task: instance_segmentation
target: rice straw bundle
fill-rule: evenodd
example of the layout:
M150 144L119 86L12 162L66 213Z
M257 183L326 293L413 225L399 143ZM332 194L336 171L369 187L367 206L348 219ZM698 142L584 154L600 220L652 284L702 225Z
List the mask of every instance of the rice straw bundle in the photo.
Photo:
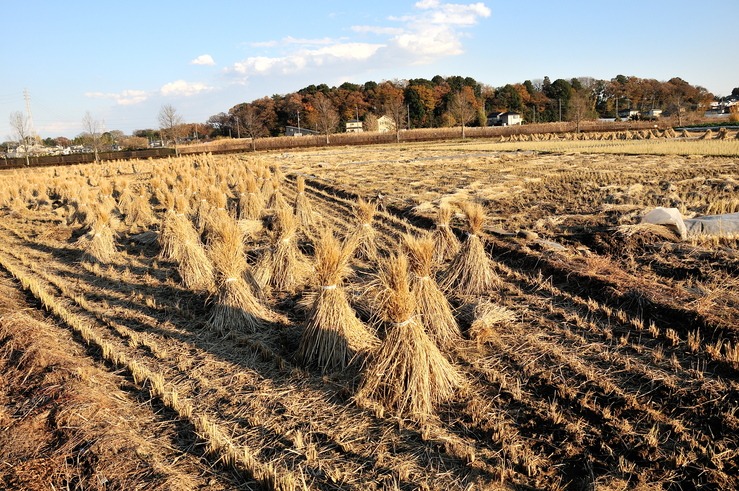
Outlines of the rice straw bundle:
M272 181L272 190L269 199L267 203L267 208L276 212L277 211L288 207L288 204L281 191L280 186L281 186L280 182L276 176L273 176Z
M459 251L461 247L460 241L451 229L450 224L453 212L452 208L447 203L441 203L437 212L436 229L432 232L432 236L434 243L434 261L440 264L445 262L454 258Z
M128 183L128 181L119 180L116 184L116 191L115 191L117 203L118 208L123 212L121 213L127 214L127 209L130 205L136 195L132 187Z
M409 288L407 258L401 255L384 259L379 275L379 280L383 287L379 300L382 316L389 325L386 338L374 353L365 372L356 397L360 404L363 399L372 399L397 412L399 416L406 415L422 420L431 415L434 405L450 399L463 382L463 378L425 332L419 318L416 314L414 298Z
M429 236L418 238L408 235L404 236L404 247L409 259L411 274L411 286L416 308L426 332L437 345L442 348L450 348L461 339L461 333L448 300L438 286L432 275L432 271L434 248L434 240Z
M177 216L184 216L189 206L185 197L180 194L170 193L162 195L166 208L160 229L158 240L160 247L160 251L159 258L165 260L172 260L179 261L180 257L180 244L175 233Z
M484 300L475 305L473 314L474 318L469 330L469 337L481 344L494 339L499 336L498 333L499 326L511 325L516 319L515 313L511 310L487 300Z
M358 225L352 235L351 240L357 243L355 257L370 261L375 261L379 258L376 240L376 232L372 225L373 218L376 211L376 205L359 197L352 212Z
M108 180L100 182L99 193L97 197L98 207L107 211L110 212L117 206L117 203L113 197L113 186Z
M316 222L310 201L305 193L306 186L304 176L298 176L296 180L296 186L297 194L296 194L294 210L300 226L304 232L308 233L315 226Z
M183 285L189 289L211 291L215 289L213 265L202 244L199 235L191 221L184 214L174 214L170 225L173 236L173 240L177 242L178 258L178 271Z
M468 203L463 207L468 223L468 234L460 250L443 274L442 288L447 291L455 290L455 292L463 296L470 295L480 295L488 292L493 288L500 286L500 280L493 268L492 262L485 251L483 243L479 235L482 231L485 216L483 207L476 203Z
M88 222L88 215L91 215L90 209L84 201L80 199L72 199L69 204L70 211L67 217L66 224L70 226L76 223L82 225Z
M216 291L208 324L220 334L228 334L235 331L256 332L271 322L284 321L283 317L263 305L259 299L260 295L245 258L243 235L236 221L227 215L220 215L222 219L215 223L209 240L207 249L214 266L216 282Z
M256 220L260 218L265 205L263 196L258 187L257 182L253 174L249 172L245 175L244 182L245 193L239 196L239 200L237 214L238 218L242 220Z
M270 169L266 165L262 164L257 169L257 180L260 185L260 189L262 193L262 195L268 198L273 194L274 188Z
M331 231L324 228L315 246L314 266L315 270L314 283L316 291L300 341L296 356L304 365L317 367L324 373L344 369L359 355L364 354L378 343L376 338L357 317L350 306L342 283L349 271L348 265L353 253L354 245L350 243L340 244Z
M102 207L100 207L93 212L89 231L77 240L77 244L84 250L83 259L93 263L109 263L117 252L115 244L115 234L111 226L111 215L109 211Z
M296 234L298 224L290 208L282 208L277 211L276 220L274 224L275 229L271 246L260 259L255 269L255 276L260 286L273 288L279 291L294 292L296 288L302 285L309 273L310 268L305 257L298 247Z
M125 215L124 222L127 226L132 227L136 225L145 229L156 222L156 218L148 196L142 193L134 196L132 198L128 203L125 208L121 208Z

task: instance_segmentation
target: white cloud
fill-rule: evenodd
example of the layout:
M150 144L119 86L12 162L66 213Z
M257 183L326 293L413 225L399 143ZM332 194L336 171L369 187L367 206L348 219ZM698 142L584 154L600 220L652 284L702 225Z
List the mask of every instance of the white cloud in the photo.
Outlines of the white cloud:
M268 57L262 56L250 57L233 65L229 71L244 75L256 74L265 75L276 73L281 74L287 74L294 73L308 67L315 67L331 65L338 65L348 62L363 61L369 59L380 49L385 46L381 44L357 43L337 43L314 49L307 49L299 50L289 55L280 57Z
M278 41L251 43L251 47L262 48L276 53L249 57L232 65L226 72L245 77L253 75L291 74L318 67L326 68L330 66L344 68L348 62L356 68L370 69L396 66L400 64L426 64L447 56L455 56L464 52L462 40L467 34L465 30L477 24L480 20L491 15L490 9L481 2L467 4L444 3L439 0L420 0L415 3L413 12L399 17L391 17L387 19L393 25L359 25L350 27L350 31L360 35L377 36L378 42L361 42L353 40L324 38L304 39L287 36Z
M190 61L190 64L196 65L200 65L211 66L215 65L215 62L211 55L207 54L203 54Z
M161 87L160 92L163 96L181 96L188 97L212 90L212 87L210 87L205 84L197 82L187 82L183 80L178 80L166 84Z
M134 105L146 101L149 97L149 93L142 90L125 90L118 93L88 92L84 94L87 97L99 99L112 99L119 105Z

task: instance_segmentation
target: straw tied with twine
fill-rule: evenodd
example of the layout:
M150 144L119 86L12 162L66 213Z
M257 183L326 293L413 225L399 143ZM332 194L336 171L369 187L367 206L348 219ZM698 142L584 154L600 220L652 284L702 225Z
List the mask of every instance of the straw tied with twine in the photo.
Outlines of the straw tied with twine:
M464 379L427 334L416 312L416 305L408 280L408 261L404 254L383 259L378 277L381 287L377 301L382 317L389 324L387 334L380 346L372 355L355 398L361 406L366 400L375 401L400 415L422 420L430 416L435 405L450 399L456 390L464 384Z
M316 367L325 373L343 369L358 357L363 355L378 344L377 338L368 330L357 316L349 304L345 290L341 287L343 280L349 272L349 262L354 252L356 242L351 241L340 243L329 229L323 229L315 245L314 264L316 291L307 318L305 328L301 336L297 357L304 365Z

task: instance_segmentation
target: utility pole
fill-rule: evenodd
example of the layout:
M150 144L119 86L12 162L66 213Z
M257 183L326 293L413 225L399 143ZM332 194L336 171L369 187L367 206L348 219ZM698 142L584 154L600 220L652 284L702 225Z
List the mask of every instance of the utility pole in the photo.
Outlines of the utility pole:
M559 122L563 121L562 120L562 113L561 102L561 98L558 98L559 108Z
M407 125L409 130L411 129L410 116L410 104L407 104Z
M297 114L297 121L298 131L298 135L301 135L300 120L300 112L298 109Z

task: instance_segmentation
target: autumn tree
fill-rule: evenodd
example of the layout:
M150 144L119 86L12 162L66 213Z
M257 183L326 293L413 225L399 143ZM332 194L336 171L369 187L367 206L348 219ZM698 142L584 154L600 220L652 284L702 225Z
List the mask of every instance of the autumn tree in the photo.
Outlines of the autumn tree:
M580 90L574 90L568 101L567 114L570 120L576 124L576 132L579 133L581 128L582 121L593 118L593 102L591 96L586 89L581 87Z
M316 125L320 132L325 134L325 141L327 146L330 143L329 138L330 134L334 132L340 121L339 115L334 106L333 102L322 92L316 92L312 99L312 106L315 111Z
M402 88L390 82L385 82L378 87L379 99L382 105L382 112L391 119L394 125L396 134L396 142L400 142L400 130L406 126L406 121L408 116L407 107L404 98L404 92Z
M269 106L269 104L263 104L260 106L256 101L251 103L246 103L240 104L231 109L230 113L235 123L237 131L237 136L240 138L242 134L251 139L252 150L256 151L256 139L268 135L267 124L271 116Z
M414 127L427 127L432 126L434 118L434 110L438 102L436 99L433 87L433 83L430 80L422 79L409 80L408 85L404 91L404 99L407 105L411 122Z
M461 133L463 140L465 137L465 126L471 122L475 117L477 113L477 101L472 90L469 86L464 86L461 90L452 94L448 104L448 111L455 123L461 125Z
M174 145L175 153L177 156L179 154L177 145L183 120L181 116L173 106L169 104L166 104L162 106L158 115L158 119L162 136L164 139L168 138L172 140Z
M99 153L101 150L103 145L102 134L103 123L93 117L88 110L82 120L82 123L84 132L82 138L86 145L93 149L95 162L99 162Z
M16 111L10 114L9 122L12 133L11 137L18 145L18 147L23 149L25 156L27 166L30 166L29 153L30 143L32 139L31 131L28 119L25 114L19 111Z

